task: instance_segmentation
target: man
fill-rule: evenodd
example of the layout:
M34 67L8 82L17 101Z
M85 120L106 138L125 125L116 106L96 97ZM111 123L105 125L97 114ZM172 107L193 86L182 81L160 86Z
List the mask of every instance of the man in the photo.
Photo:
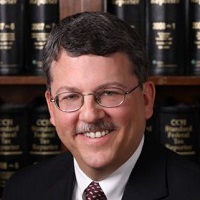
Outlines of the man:
M155 94L154 84L148 80L148 64L141 41L135 30L117 18L107 13L97 12L84 12L65 18L53 29L44 48L44 69L47 79L47 89L45 96L49 109L51 123L55 126L60 139L71 153L65 153L45 162L36 165L15 174L8 183L4 193L3 200L51 200L55 199L64 200L71 200L89 199L86 189L91 182L95 184L90 188L97 187L104 192L101 197L92 199L125 200L145 200L166 199L179 200L190 199L195 200L200 199L200 171L198 166L173 153L151 139L145 132L146 120L152 117Z

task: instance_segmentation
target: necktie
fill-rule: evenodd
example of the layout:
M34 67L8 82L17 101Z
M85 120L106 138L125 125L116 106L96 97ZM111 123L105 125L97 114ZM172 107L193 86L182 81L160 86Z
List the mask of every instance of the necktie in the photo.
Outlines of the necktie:
M100 183L95 182L91 182L87 188L85 190L86 200L107 200L107 199L104 193L99 184Z

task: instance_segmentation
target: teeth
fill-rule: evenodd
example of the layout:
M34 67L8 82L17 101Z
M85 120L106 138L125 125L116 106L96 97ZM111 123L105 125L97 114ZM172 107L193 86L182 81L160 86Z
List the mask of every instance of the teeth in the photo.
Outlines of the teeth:
M99 138L104 136L108 134L110 132L108 131L100 131L102 132L99 131L97 132L90 132L83 134L86 136L92 138Z

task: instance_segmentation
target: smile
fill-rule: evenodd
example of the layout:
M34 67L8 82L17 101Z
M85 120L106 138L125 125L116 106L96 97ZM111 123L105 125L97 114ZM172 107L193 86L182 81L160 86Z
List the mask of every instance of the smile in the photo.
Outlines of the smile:
M108 129L107 131L103 131L91 132L84 133L85 136L91 138L99 138L104 136L108 134L109 133Z

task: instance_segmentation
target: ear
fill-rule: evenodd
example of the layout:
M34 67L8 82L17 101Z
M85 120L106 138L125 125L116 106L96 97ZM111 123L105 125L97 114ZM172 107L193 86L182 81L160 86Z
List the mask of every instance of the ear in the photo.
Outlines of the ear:
M46 91L45 94L45 96L48 108L50 115L50 121L55 127L54 114L54 106L52 102L50 101L51 97L51 95L49 91Z
M148 119L152 116L153 112L155 97L156 92L155 90L155 86L153 82L149 81L148 81L144 83L143 84L143 95L145 107L145 115L146 119Z

